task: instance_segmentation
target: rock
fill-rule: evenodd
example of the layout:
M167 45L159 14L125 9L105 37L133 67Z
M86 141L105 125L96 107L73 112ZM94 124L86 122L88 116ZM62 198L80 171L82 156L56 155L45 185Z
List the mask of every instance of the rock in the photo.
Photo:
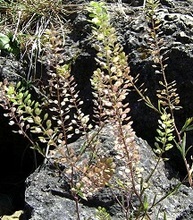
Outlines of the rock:
M29 219L34 220L41 220L45 219L52 220L53 218L57 220L64 220L76 219L75 203L69 193L67 185L64 184L67 180L64 175L59 175L58 170L50 166L42 166L26 179L26 194L25 192L26 210L30 215ZM193 192L191 188L184 185L180 185L179 189L175 191L174 189L181 182L175 178L168 179L168 173L172 171L171 166L166 168L164 162L161 160L155 172L148 183L146 183L147 187L145 191L150 208L156 195L156 202L174 190L174 192L172 193L157 205L151 209L150 215L151 219L158 219L162 220L165 212L168 219L190 219L193 217L191 204L193 199ZM88 197L88 201L83 200L79 203L80 209L80 219L88 218L91 219L96 220L96 208L99 206L105 207L111 215L112 220L125 219L120 207L119 206L116 201L115 196L119 197L121 190L114 190L113 195L111 190L107 186L97 192L92 197ZM146 142L139 138L136 138L140 157L140 161L137 166L141 170L141 175L144 180L149 176L156 165L158 159L152 151L151 147ZM114 148L114 136L110 136L111 132L113 132L113 127L108 124L103 130L99 136L100 144L101 148L107 153L116 155L116 151ZM139 204L138 198L134 195L130 201L133 208L137 208ZM84 136L70 145L76 146L81 146L84 140ZM172 174L176 177L176 172ZM159 218L155 218L158 213ZM119 175L116 172L115 175Z
M192 67L193 59L193 54L192 50L193 46L193 4L192 0L182 1L161 0L162 6L158 9L157 14L162 23L160 29L161 35L167 43L163 49L168 50L167 71L167 75L170 82L176 80L179 94L181 98L181 106L184 108L176 113L176 119L178 127L182 126L186 118L192 117L193 102L193 71ZM117 4L108 3L112 19L112 23L116 28L119 40L129 58L128 62L131 68L131 73L134 77L139 74L139 84L144 82L147 89L147 94L155 104L157 102L155 94L158 87L158 76L152 67L152 58L148 54L146 49L147 43L146 21L143 16L142 1L135 1L125 0L118 8ZM64 60L71 61L75 55L79 57L73 62L72 73L77 81L81 96L85 104L84 109L85 113L93 114L92 89L90 83L90 78L93 72L96 68L95 56L96 52L91 46L90 26L86 19L88 18L86 14L78 12L67 16L71 32L67 33L66 40L67 44L64 49ZM59 220L64 218L64 210L66 210L66 219L75 218L69 214L74 213L74 203L71 198L67 198L63 188L61 186L57 172L49 167L37 171L29 177L27 181L26 202L29 208L33 208L32 219L52 219L58 216ZM148 170L155 164L156 159L151 149L154 145L154 140L156 133L158 115L150 110L144 103L136 101L140 97L132 90L127 100L130 104L133 123L133 127L136 132L137 136L147 140L151 148L143 141L138 139L140 149L145 151L141 155L141 165L144 170L144 176L148 176ZM0 150L2 157L0 161L1 166L1 175L6 177L15 175L15 171L18 171L18 164L25 164L19 173L23 175L21 179L33 171L33 155L30 153L29 157L24 157L27 163L23 163L23 152L27 144L22 141L16 134L11 134L11 129L8 127L7 122L3 117L4 112L0 110L0 118L1 122L0 135ZM176 172L185 175L184 164L178 151L174 149L167 154L170 164L161 162L157 172L151 180L150 188L147 190L150 201L156 194L165 195L165 193L180 182L173 177L176 177ZM165 210L170 219L192 219L192 190L183 184L178 193L171 196L163 201L160 211L163 219L163 211ZM114 203L114 199L110 197L109 192L102 189L100 200L98 195L92 199L92 208L87 204L80 203L82 217L92 216L91 218L96 219L94 214L98 205L106 206L112 203L108 210L115 219L122 219L119 207ZM0 80L7 78L14 82L19 80L21 75L25 76L25 71L18 61L12 60L10 57L0 58ZM5 186L6 181L1 177L0 187L1 185L3 195L9 191ZM188 136L188 146L193 144L192 132ZM112 146L112 142L106 134L104 139L107 140L107 146ZM21 192L14 194L14 204L20 196ZM11 187L17 185L18 180L10 180ZM152 213L152 219L155 219L153 215L159 210L155 209ZM23 195L24 188L22 184L21 190ZM138 204L137 201L133 201L134 206ZM189 159L193 152L190 151ZM18 205L20 210L22 205ZM53 204L57 203L56 208ZM43 203L38 199L42 199Z
M0 55L0 81L3 81L4 79L8 79L9 81L16 82L22 79L25 75L24 67L22 67L22 63L18 61L13 58L9 57L1 57Z
M173 5L162 5L156 12L157 16L161 23L159 30L160 32L160 36L164 39L165 44L163 49L168 51L167 55L168 59L165 63L168 65L166 71L168 82L176 81L177 85L177 91L180 97L180 104L183 108L175 113L176 121L179 130L183 125L188 117L192 117L192 113L193 105L191 100L193 99L193 89L192 85L193 79L193 69L192 71L193 54L192 50L193 46L193 31L192 27L193 23L193 2L189 1L171 1ZM147 44L148 40L147 29L147 24L143 14L143 8L132 7L133 12L125 5L123 5L123 10L126 14L119 14L112 8L113 13L112 20L113 25L116 27L120 42L124 47L125 51L129 56L129 64L131 68L131 73L135 78L139 73L138 81L138 85L144 84L143 89L147 88L146 94L156 106L157 104L156 90L159 89L159 80L161 80L160 75L155 73L154 69L152 66L153 62L150 53L148 56L148 49ZM148 141L151 146L154 147L157 126L158 115L150 109L142 102L138 102L139 97L135 91L131 91L127 99L130 104L131 110L131 115L134 122L133 127L138 136ZM186 172L179 152L175 148L168 152L167 156L171 158L171 162L176 170L183 174ZM187 147L193 144L192 133L191 131L188 136ZM190 150L188 157L189 162L191 163L190 157L193 152Z

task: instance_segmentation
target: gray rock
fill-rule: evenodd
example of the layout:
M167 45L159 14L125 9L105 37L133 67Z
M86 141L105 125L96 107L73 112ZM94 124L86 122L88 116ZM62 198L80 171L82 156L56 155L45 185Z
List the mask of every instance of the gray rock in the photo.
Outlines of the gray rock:
M31 218L28 219L37 220L52 219L61 220L66 219L64 220L76 219L75 203L72 199L65 184L67 181L64 175L58 175L58 170L50 167L47 165L34 172L31 176L27 178L26 184L27 184L25 200L27 205L31 210ZM168 173L172 171L171 166L166 168L164 162L161 160L155 172L147 183L147 187L145 192L150 208L155 197L157 201L167 195L168 192L172 194L166 198L156 206L152 208L149 214L152 220L154 219L158 219L162 220L165 212L168 219L191 219L193 210L191 205L193 198L193 192L191 188L184 185L181 185L178 190L174 190L176 186L181 182L174 177L170 179L168 177ZM119 197L120 191L114 190L113 195L109 189L105 187L91 197L86 201L82 200L80 203L80 219L96 219L96 208L99 206L105 207L109 212L111 214L112 220L125 219L124 215L121 213L121 209L115 200L114 195ZM149 176L156 165L158 159L152 151L151 147L146 142L139 138L135 138L139 148L140 161L137 166L141 170L141 175L145 184L145 179ZM114 128L108 125L103 130L99 137L101 149L108 154L112 154L112 151L116 156L116 151L114 148L114 136L109 136ZM130 202L131 202L133 208L137 208L139 204L137 197L133 196ZM81 138L72 144L76 149L76 145L80 147L85 138ZM157 214L159 217L155 218ZM116 172L115 175L119 175Z
M193 59L193 0L181 1L176 1L162 0L162 7L158 11L158 16L162 23L160 30L166 43L163 48L168 51L167 71L169 81L176 80L180 96L183 109L176 114L178 126L182 126L185 119L192 116L193 102L193 71L192 67ZM112 15L112 22L117 30L118 38L123 46L125 51L129 56L129 64L131 67L131 74L135 76L140 73L139 83L145 82L145 87L149 88L147 95L156 103L155 95L153 95L158 87L158 75L154 74L154 70L152 67L152 58L148 56L143 58L143 51L139 52L140 47L145 51L147 43L146 22L143 17L143 12L142 7L143 1L125 1L120 12L116 4L110 4L109 8ZM75 209L74 202L62 185L65 181L61 179L57 172L46 165L46 167L36 171L27 179L26 202L29 212L32 209L31 219L35 220L40 219L62 219L75 219ZM85 104L84 109L86 113L92 114L92 90L90 86L90 78L94 69L96 69L96 64L94 59L96 52L91 46L90 39L90 28L85 14L73 14L67 18L71 26L72 31L66 38L67 45L64 49L64 60L71 61L75 55L78 57L73 64L72 73L78 83L78 88ZM184 167L182 159L177 151L173 150L169 154L171 164L161 162L156 172L151 179L147 193L147 197L151 204L155 194L160 198L179 183L175 170L184 174ZM2 117L3 112L1 112L1 129L0 133L1 141L0 151L2 156L1 162L1 174L10 175L18 170L17 164L23 163L23 157L22 153L26 147L26 143L21 149L21 141L16 141L16 135L7 135L7 131L10 130ZM138 97L132 90L128 99L130 104L134 130L136 131L138 137L146 139L152 148L154 141L155 133L157 126L157 115L152 112L141 102L137 102ZM168 219L193 219L192 198L192 189L182 185L178 191L160 204L160 219L163 219L163 210L167 213ZM88 217L92 219L96 219L95 211L98 205L108 207L109 211L114 219L121 219L122 215L120 209L116 203L114 198L110 195L107 189L103 189L102 191L86 204L84 202L80 204L81 212L81 218ZM0 80L7 78L15 82L20 79L21 75L25 75L19 62L6 57L7 58L0 58ZM144 140L138 139L141 153L141 166L144 170L143 175L146 178L156 163L156 158L151 149ZM113 141L109 135L104 134L102 144L107 146L107 152L111 152ZM32 169L33 160L26 159L25 168L29 174ZM155 215L159 209L155 207L150 215L155 219ZM193 143L191 132L188 138L188 146ZM134 199L132 202L134 207L138 205L138 201ZM4 169L5 164L10 170ZM75 145L80 145L78 140ZM173 165L172 169L169 164Z
M183 110L176 115L179 126L181 126L187 117L192 116L193 103L192 105L193 91L192 87L193 77L192 71L193 55L192 49L193 47L192 35L193 37L193 5L192 1L163 1L163 7L158 10L157 14L162 23L160 30L162 36L167 43L163 47L168 50L168 65L167 69L168 75L170 81L176 80ZM154 73L151 57L143 58L139 52L139 48L144 48L147 44L146 22L142 15L143 12L141 7L132 7L126 2L123 6L123 13L117 12L117 5L109 7L112 14L112 23L116 27L119 39L129 57L129 61L131 68L131 74L134 76L140 73L139 82L145 82L145 87L150 88L147 94L156 103L155 97L153 94L158 87L158 76ZM61 185L59 176L52 177L55 171L50 171L49 166L36 172L27 179L26 202L33 210L31 219L51 219L58 216L58 220L63 219L71 219L75 218L74 211L72 216L68 215L74 210L74 203L65 192ZM95 52L89 43L90 35L88 34L90 30L84 15L79 15L71 20L72 26L75 28L67 39L68 42L77 42L75 48L72 52L79 51L80 55L75 62L72 70L86 105L86 111L92 111L92 98L89 81L91 73L95 68L95 62L93 58ZM168 219L192 219L192 189L182 185L178 191L166 199L158 206L152 210L151 217L154 219L159 210L159 219L163 219L163 212L166 212ZM137 135L147 140L153 146L154 139L157 126L157 115L150 111L143 103L137 102L138 96L132 91L128 100L130 103L134 129L137 133ZM159 165L157 170L150 181L149 186L146 192L150 205L155 195L159 199L165 195L179 183L174 169L162 161ZM91 209L87 204L79 204L84 211L81 211L81 218L87 216L96 219L94 211L98 205L106 206L113 201L113 205L107 209L115 219L121 219L121 213L113 198L105 190L100 194L95 196L90 202ZM155 166L156 158L151 149L144 140L138 139L140 148L141 164L144 180ZM183 163L179 155L176 151L172 151L169 155L171 162L178 172L183 170ZM104 140L103 144L112 148L113 144L109 135L104 135ZM65 56L71 58L67 51L73 49L67 45ZM131 201L135 207L139 204L137 200ZM79 147L79 141L74 143ZM189 137L189 144L193 143ZM143 5L141 2L136 6ZM51 205L56 203L56 207Z
M2 80L7 79L12 82L17 82L22 79L25 75L24 68L22 66L21 62L14 59L15 58L1 57L0 55L0 81L4 81Z

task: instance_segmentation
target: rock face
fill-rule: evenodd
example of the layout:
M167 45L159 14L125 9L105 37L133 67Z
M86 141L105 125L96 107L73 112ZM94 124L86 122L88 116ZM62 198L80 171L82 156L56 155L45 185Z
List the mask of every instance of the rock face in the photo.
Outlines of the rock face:
M193 1L160 1L163 3L156 13L161 25L159 29L160 35L164 42L164 48L167 52L167 61L164 63L168 65L166 71L168 82L176 81L177 87L177 92L180 97L180 105L183 108L175 113L176 123L179 129L182 127L186 119L192 116L192 112L193 106L192 102L193 96L193 72L192 68L193 56L192 48L193 48ZM139 85L145 83L143 87L148 89L146 94L156 106L157 104L156 90L160 88L159 83L161 76L155 73L155 69L152 67L153 61L151 54L148 54L148 49L147 23L143 15L143 11L142 7L132 7L126 3L121 6L116 4L111 4L109 8L112 19L112 23L116 29L120 42L123 46L125 51L128 55L128 62L131 69L131 73L135 78L139 73L138 81ZM84 15L78 15L72 22L74 30L77 30L74 40L79 42L78 48L81 51L80 56L73 67L73 73L79 85L82 97L85 102L85 111L92 113L92 97L90 84L89 80L91 75L91 71L95 68L95 62L93 58L95 52L91 47L87 40L90 35L87 35L89 28ZM133 127L138 136L148 141L151 146L154 147L157 126L158 114L153 111L142 102L138 102L139 97L135 91L131 91L127 100L130 104L133 123ZM170 158L171 163L180 173L184 174L185 170L184 165L178 150L174 148L165 155ZM187 147L193 144L192 132L188 133ZM191 162L190 156L193 152L190 150L188 157ZM137 6L143 5L139 1Z
M52 220L53 218L57 220L67 220L76 219L75 203L72 199L66 187L64 187L66 180L64 175L59 175L58 170L48 166L43 166L36 170L26 181L27 187L25 195L26 209L29 215L27 219L37 220L41 220L45 219ZM156 215L158 215L160 220L162 220L165 212L167 219L191 219L193 218L191 205L193 197L193 192L191 188L181 185L178 190L174 191L172 195L162 201L156 206L152 208L149 214L152 219L156 219ZM112 220L125 219L120 207L116 202L115 196L119 196L119 191L114 190L114 193L107 187L102 189L91 197L86 201L82 200L80 203L80 219L89 219L96 220L96 208L99 206L105 207L111 215ZM171 166L166 169L163 161L161 161L152 177L148 183L145 192L150 208L154 198L156 195L156 201L158 201L174 189L180 182L174 178L168 179L168 172L172 172ZM150 175L157 162L157 158L152 151L150 146L144 141L136 137L136 141L139 147L140 160L139 167L142 171L141 174L144 180ZM109 125L104 128L99 137L101 146L107 154L112 152L116 155L114 147L114 137L109 135L112 131L112 127ZM132 207L137 208L139 202L136 197L133 197L131 201ZM81 146L84 138L81 138L71 145ZM173 175L177 175L174 172Z
M158 17L162 22L160 29L162 36L167 43L168 57L167 77L170 82L174 80L177 82L178 91L181 98L181 105L183 109L176 113L176 117L179 127L183 125L185 119L192 116L193 83L193 72L192 68L193 58L193 1L162 1L162 6L157 12ZM135 76L140 73L139 83L145 82L145 87L148 88L147 94L156 104L156 91L158 87L158 82L159 76L155 74L152 64L152 56L143 56L142 48L146 47L147 43L146 34L146 23L142 15L142 7L132 7L125 2L120 11L116 4L109 7L112 14L112 21L117 31L120 41L124 47L125 52L129 55L129 64L131 68L131 74ZM27 211L31 210L31 215L29 218L34 220L41 219L61 219L76 219L74 202L67 195L59 177L49 166L39 169L29 177L26 182L27 186L25 199L27 206ZM67 36L67 41L77 46L72 51L80 51L80 55L73 66L72 71L79 85L80 93L86 105L85 110L92 114L92 94L89 80L92 73L96 66L93 57L96 52L92 49L88 39L90 30L84 14L79 14L71 20L73 31L70 36ZM172 165L160 162L157 170L150 180L146 193L150 206L155 195L157 195L157 201L168 193L179 183L176 172L184 172L183 163L178 152L174 149L168 154ZM152 208L151 219L156 219L156 214L159 214L159 219L163 219L164 211L168 219L193 219L193 214L192 205L193 193L191 188L181 185L178 191L171 195L154 208ZM133 126L138 136L148 141L151 146L153 146L156 127L157 129L157 115L153 112L141 102L137 102L138 96L135 92L131 92L128 98L130 103L132 119L134 122ZM96 207L103 206L107 208L113 219L124 219L120 210L111 194L105 189L94 198L87 202L80 203L80 213L81 219L87 218L96 219ZM140 165L143 169L143 177L146 178L156 164L156 158L148 144L140 139L138 139L140 154ZM113 147L113 143L107 132L103 137L110 149ZM188 143L192 144L191 135L188 139ZM133 200L133 206L138 205L137 201ZM137 6L142 5L139 1ZM75 144L79 144L80 139Z
M193 70L192 66L193 60L193 0L176 1L162 0L162 6L158 9L157 14L162 23L160 29L161 35L167 43L168 56L167 65L167 76L169 81L176 81L181 102L182 109L176 113L177 122L179 127L183 125L185 119L192 116L193 102ZM158 80L159 76L155 74L152 64L152 57L146 54L147 37L146 34L146 22L143 16L142 1L130 1L125 0L123 5L109 4L109 8L112 18L112 22L116 29L120 42L123 46L125 51L129 56L128 60L131 68L131 74L135 76L139 74L139 84L145 82L145 87L149 89L146 94L156 103L156 90L158 87ZM35 172L27 179L26 184L27 188L25 197L26 205L26 219L41 220L48 219L64 219L68 220L76 218L74 201L67 196L61 182L62 181L56 170L48 166L41 168ZM90 78L93 72L96 68L96 63L94 59L96 52L91 46L90 39L90 26L87 20L87 15L83 13L75 13L68 17L68 20L71 25L71 31L66 37L66 43L64 55L64 59L70 61L74 57L78 56L72 68L72 73L77 81L81 96L85 104L84 112L92 114L92 91L90 83ZM9 128L6 121L2 116L4 112L0 110L0 119L1 123L0 132L0 152L3 157L0 161L1 165L1 177L0 186L2 189L0 196L0 206L8 201L13 200L8 207L14 205L19 197L23 197L24 185L23 178L33 170L33 157L31 153L22 167L22 177L14 179L12 173L19 170L14 164L19 164L24 159L20 157L27 144L16 135L12 135L11 132L7 135ZM140 147L141 166L144 170L143 174L145 179L156 162L156 158L151 149L153 145L156 132L158 116L153 112L143 103L137 101L139 97L134 91L131 91L127 101L130 103L133 127L136 132L137 136L147 140L151 147L144 141L137 139ZM176 171L184 174L184 165L178 151L173 149L166 156L170 157L169 164L161 162L156 172L151 179L149 187L146 192L151 205L154 194L158 195L158 199L162 197L178 183ZM191 204L193 197L192 190L183 184L177 192L160 203L160 219L163 219L163 212L166 212L168 219L179 219L177 220L193 219L193 208ZM90 219L96 219L96 207L101 206L106 207L111 214L113 219L124 219L120 210L111 194L103 189L96 197L88 202L84 202L80 203L80 213L82 219L90 217ZM0 62L0 80L8 77L13 81L17 81L21 70L18 62L3 58ZM18 195L15 191L9 195L10 188L5 189L5 183L8 187L7 178L10 174L12 178L10 182L11 188L16 184L21 190ZM104 132L104 141L110 149L113 145L113 141L109 135ZM158 210L158 206L150 214L153 220ZM191 132L188 137L188 146L193 143ZM133 206L137 205L137 201L133 201ZM10 170L3 168L11 166ZM20 204L17 208L23 207ZM75 144L79 144L80 139ZM17 184L20 180L22 184Z
M192 50L193 46L193 18L192 14L193 10L193 4L189 1L166 1L171 3L169 4L164 4L156 11L157 17L161 23L159 31L161 31L160 36L165 42L164 48L167 50L167 55L168 59L165 63L168 65L166 71L168 82L176 81L177 85L177 91L180 97L180 104L183 108L176 112L176 121L179 128L181 128L187 118L192 117L192 108L193 90L192 83L193 71L190 64L193 62L193 54ZM155 105L157 103L156 90L159 89L159 81L161 79L159 74L155 74L155 70L152 66L152 56L149 56L147 52L148 48L147 45L148 41L147 30L147 24L144 18L143 13L141 8L122 8L125 9L125 15L118 15L113 17L113 23L116 28L121 42L124 47L127 54L129 54L129 64L131 68L131 73L134 77L139 74L138 80L139 84L145 83L143 87L148 89L146 94L152 101ZM139 97L135 91L131 92L128 98L131 108L131 113L134 123L133 127L137 133L137 135L148 141L151 146L154 146L157 124L158 115L142 103L136 101ZM182 160L180 165L175 163L176 159L179 163L180 159L179 153L172 149L168 155L172 160L174 167L178 167L183 173L183 169L179 168L184 166ZM190 133L188 140L188 146L192 145L192 133Z
M0 106L0 216L6 214L10 214L14 211L23 209L24 203L25 179L29 174L35 170L35 159L33 151L30 148L29 142L20 135L12 132L13 127L9 126L9 119L4 117L5 111ZM22 78L20 77L25 75L24 70L25 69L21 67L21 63L17 61L10 58L0 57L0 81L7 79L15 83ZM43 161L38 153L37 158L37 163L41 162Z

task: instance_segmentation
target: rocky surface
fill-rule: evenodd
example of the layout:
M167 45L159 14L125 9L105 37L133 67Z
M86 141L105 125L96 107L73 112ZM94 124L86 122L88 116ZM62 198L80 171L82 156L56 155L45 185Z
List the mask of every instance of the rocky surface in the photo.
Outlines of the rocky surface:
M162 22L161 28L163 38L167 42L168 58L167 76L170 81L176 80L183 108L176 116L179 126L183 124L186 118L192 116L192 101L193 95L192 86L193 76L192 72L193 54L192 50L193 46L193 5L192 1L162 1L162 6L157 12L158 17ZM131 74L135 76L140 73L139 83L145 82L145 86L148 88L147 95L156 103L155 92L158 87L158 77L154 72L152 65L152 56L143 56L141 49L147 46L146 23L142 14L143 14L140 1L133 8L126 2L122 5L109 5L112 17L112 22L116 28L120 41L124 47L125 52L129 55L129 64L131 68ZM74 214L70 217L72 200L65 198L61 184L58 177L53 178L53 172L47 167L41 169L28 178L27 182L26 199L26 203L32 210L31 219L42 219L50 217L51 220L54 212L59 219L74 219ZM73 67L73 73L78 83L81 94L86 104L85 110L92 113L92 97L89 80L96 63L93 58L95 52L88 41L90 29L86 20L87 18L85 14L79 14L71 21L73 30L67 39L72 44L76 43L77 50L71 50L81 52ZM183 163L177 151L173 150L168 154L171 164L161 162L156 172L153 176L146 192L150 205L155 195L159 199L175 187L178 183L176 172L184 172ZM193 194L191 188L182 185L177 192L167 198L150 213L152 219L155 219L155 215L159 212L159 219L163 219L163 213L165 212L168 218L166 219L192 219L192 205ZM152 112L141 102L137 102L138 97L135 92L131 92L128 101L130 102L132 118L134 122L133 126L138 136L144 138L153 146L155 132L157 125L157 116ZM141 164L144 170L143 176L146 177L156 162L156 158L148 144L140 139L138 139L140 148ZM95 212L96 204L92 201L88 204L81 205L81 216L82 220L86 216L96 220ZM119 209L115 206L107 208L112 215L112 219L122 219ZM113 146L108 134L106 137L109 146ZM98 200L97 205L105 205L104 201ZM52 204L56 204L56 209L49 210ZM115 201L110 194L108 194L108 200ZM188 143L192 143L191 137ZM104 197L99 194L98 198ZM39 202L41 200L48 202ZM170 164L174 165L171 168ZM116 208L116 213L113 208ZM58 191L58 193L52 193Z
M15 82L19 80L21 80L22 77L25 77L25 73L24 68L22 65L22 63L18 61L13 58L3 57L0 56L0 81L4 81L2 80L7 79L13 82Z
M192 112L193 106L192 102L193 98L193 71L192 67L193 57L193 1L161 1L162 4L156 13L161 24L160 28L160 36L164 41L164 47L167 52L168 60L164 63L168 65L166 69L167 77L169 82L176 81L177 85L177 91L180 97L180 105L183 108L175 113L176 121L179 129L182 127L186 119L192 116ZM109 10L111 14L112 22L117 31L118 38L128 56L128 62L131 69L131 73L135 78L139 73L138 81L139 85L145 83L143 87L148 89L145 94L150 98L155 105L157 104L156 90L159 89L159 80L161 79L159 74L155 74L155 70L152 66L153 63L151 54L148 54L148 46L147 25L142 6L142 2L138 1L130 1L121 5L117 4L109 4ZM92 97L90 84L89 80L93 69L97 68L94 60L95 52L87 39L90 39L89 26L86 20L87 18L85 14L78 14L76 18L72 21L73 32L67 40L78 43L77 47L80 52L80 56L75 63L72 70L79 85L80 93L85 103L85 111L92 114ZM133 126L138 136L148 141L153 148L156 134L158 115L147 107L143 102L138 102L139 97L135 91L131 91L127 100L130 103L132 119L134 122ZM185 171L184 166L178 151L174 148L166 155L171 158L171 163L182 175ZM192 131L188 134L187 146L193 145ZM191 163L190 157L193 152L190 150L188 157ZM133 7L131 5L135 3L137 5Z
M64 175L58 173L58 170L48 166L43 166L36 170L26 181L27 187L25 195L26 209L30 215L29 219L35 220L52 219L61 220L65 219L66 220L76 219L75 203L70 196L66 186L64 187L66 181ZM192 208L193 192L191 188L184 185L181 185L178 190L174 191L175 187L181 182L174 177L170 179L168 177L172 170L169 166L166 168L164 163L162 160L158 165L157 169L148 183L145 192L150 208L154 198L156 195L156 201L162 198L166 195L174 190L172 195L165 199L152 209L149 214L152 220L157 219L155 215L158 215L160 220L163 220L164 212L166 213L167 219L171 220L176 219L193 219ZM102 189L94 194L93 197L89 197L88 201L83 200L80 204L80 213L81 219L89 219L96 220L96 208L99 206L105 207L111 215L112 220L125 219L118 204L116 203L115 196L119 197L120 191L114 190L114 195L108 187ZM138 165L141 171L141 175L144 180L149 176L156 164L157 158L146 141L136 137L136 141L139 147L140 162ZM116 157L116 151L114 148L114 136L108 135L113 132L113 128L108 124L103 130L99 136L101 146L106 154L113 152ZM137 208L140 202L134 196L131 200L132 207ZM81 138L71 145L77 146L81 146L85 138ZM172 174L176 177L176 172ZM116 172L115 175L119 175Z
M167 65L167 76L170 81L176 80L178 89L181 99L181 106L184 108L176 114L176 117L179 127L183 124L186 118L192 116L193 102L193 70L192 66L193 60L193 0L162 0L162 5L157 12L158 18L163 22L159 30L163 31L162 36L167 43L168 56ZM108 3L110 12L112 17L112 22L116 29L120 42L123 46L125 51L129 56L128 61L131 68L131 74L135 76L139 74L139 84L144 82L148 89L147 95L156 103L155 92L158 87L158 80L159 76L155 74L152 65L152 57L145 54L147 42L146 29L146 21L144 20L142 7L143 1L130 1L124 0L122 5ZM9 213L13 211L17 200L20 196L23 197L24 185L24 178L34 169L33 165L33 156L29 152L29 157L20 157L27 144L16 135L12 135L6 121L3 117L3 111L0 110L0 118L1 122L0 133L0 150L2 157L0 160L1 165L0 198L0 205L1 213ZM65 198L64 189L61 187L60 178L56 172L48 167L42 167L30 176L26 181L27 187L25 199L26 199L26 211L29 215L25 218L34 220L55 219L58 215L58 220L63 219L74 219L74 202L69 198ZM90 82L90 78L94 69L97 67L94 59L96 52L91 46L90 39L90 25L87 21L87 14L78 12L68 16L71 31L66 37L66 43L64 55L65 60L72 60L74 56L78 56L72 67L72 72L75 78L78 83L78 87L85 104L85 112L92 114L92 94ZM161 162L158 170L151 180L150 188L147 191L150 202L155 194L164 195L178 183L176 172L184 175L184 167L182 159L177 151L173 148L167 156L170 157L170 164ZM148 108L141 102L137 102L139 96L132 90L127 100L130 104L134 130L136 131L137 136L147 140L149 144L153 147L155 132L157 125L157 115ZM193 219L192 193L192 189L182 185L178 192L163 201L160 211L160 219L163 219L163 210L167 213L168 219L179 219L177 220ZM0 57L0 81L7 77L13 81L17 81L21 77L17 75L25 76L25 72L18 61L8 58ZM138 140L141 151L141 165L144 169L144 176L147 176L150 169L156 163L156 158L148 144L140 139ZM97 199L97 204L92 201L91 205L87 204L80 204L82 218L91 216L91 219L96 219L95 214L95 210L97 205L104 205L106 203ZM120 214L120 210L113 206L110 211L114 219L122 219L114 213ZM108 146L112 146L112 141L110 136L104 135ZM20 179L14 177L15 171L19 171L16 165L21 164L18 176L22 175ZM190 146L193 142L191 132L187 139ZM108 193L104 200L108 202L112 198ZM16 205L16 209L22 207L23 200L19 206ZM151 213L153 219L155 213L159 210L156 210ZM101 195L103 199L104 190ZM23 158L27 162L23 162ZM3 206L7 204L5 208Z

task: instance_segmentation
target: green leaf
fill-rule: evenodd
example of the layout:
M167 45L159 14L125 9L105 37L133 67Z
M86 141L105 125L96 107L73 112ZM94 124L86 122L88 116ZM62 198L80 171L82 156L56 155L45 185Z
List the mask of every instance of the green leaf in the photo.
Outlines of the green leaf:
M193 129L193 125L189 126L188 126L185 131L192 131Z
M186 155L188 152L193 146L190 146L186 151Z
M0 34L0 50L6 50L10 49L10 43L9 45L10 41L9 37L1 33Z
M148 210L149 206L148 199L147 201L147 197L148 196L144 195L143 208L145 212Z
M182 150L182 156L185 157L186 157L186 134L185 132L182 140L181 148Z
M188 118L185 122L184 126L182 127L181 132L184 132L188 130L186 129L190 130L188 129L193 130L193 125L189 126L193 121L193 117L190 118Z

